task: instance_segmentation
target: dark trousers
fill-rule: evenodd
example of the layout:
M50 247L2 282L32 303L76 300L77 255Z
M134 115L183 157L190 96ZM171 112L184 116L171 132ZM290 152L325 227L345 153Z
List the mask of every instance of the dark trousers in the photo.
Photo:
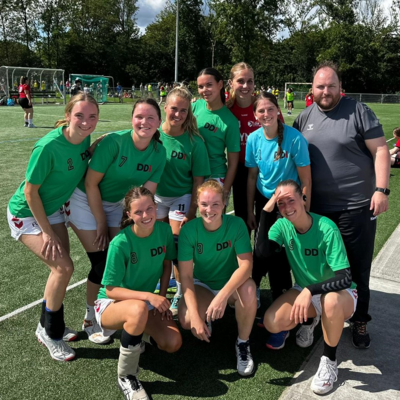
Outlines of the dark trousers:
M247 188L248 172L248 168L244 164L239 162L237 172L232 186L233 190L233 203L235 212L235 216L237 216L243 219L247 227ZM251 232L248 227L249 236Z
M275 300L283 293L292 287L292 282L289 263L287 258L285 249L283 247L282 250L274 254L266 260L258 258L254 252L253 255L253 272L252 277L255 282L257 287L259 287L263 276L269 273L269 278L272 296L272 299ZM258 226L259 224L261 212L263 208L269 199L265 197L256 189L255 199L256 221ZM271 216L274 222L281 217L276 206ZM263 238L263 240L268 240L268 238ZM255 234L258 235L258 229Z
M367 322L371 320L371 316L368 314L370 295L369 282L373 255L376 230L376 217L373 216L373 210L369 210L369 205L364 207L353 210L348 210L331 213L322 213L327 217L333 221L338 227L341 233L345 246L351 269L353 281L357 284L358 299L356 311L351 320L354 321Z

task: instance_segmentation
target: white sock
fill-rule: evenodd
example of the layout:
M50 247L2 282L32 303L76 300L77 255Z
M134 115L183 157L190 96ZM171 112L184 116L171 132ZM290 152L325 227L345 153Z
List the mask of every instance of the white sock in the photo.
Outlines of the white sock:
M133 347L131 345L129 349L120 346L120 353L118 363L118 376L122 377L126 377L128 375L136 375L139 371L138 367L140 356L140 343Z
M24 120L25 123L29 123L29 120L27 119Z
M85 320L91 320L95 319L95 313L94 306L92 306L88 304L86 304L86 309Z
M176 280L177 290L175 295L177 296L181 296L182 294L182 290L181 283L177 281Z
M238 337L237 340L237 344L244 343L245 343L250 339L244 340L243 340Z
M31 124L33 123L33 120L32 119L28 119L28 123Z

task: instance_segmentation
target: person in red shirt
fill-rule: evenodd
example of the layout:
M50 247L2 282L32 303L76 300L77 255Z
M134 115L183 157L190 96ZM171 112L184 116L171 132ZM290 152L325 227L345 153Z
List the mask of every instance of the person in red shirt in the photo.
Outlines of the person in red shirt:
M314 101L314 97L312 92L312 88L310 88L308 93L307 94L305 98L306 104L306 108L312 105Z
M398 127L393 130L393 135L397 140L397 141L393 149L390 150L391 160L391 168L400 168L400 127Z
M20 106L24 109L24 127L35 128L35 126L33 123L33 110L31 93L31 89L30 89L28 77L21 76L20 80L20 84L18 88L19 96L19 102Z

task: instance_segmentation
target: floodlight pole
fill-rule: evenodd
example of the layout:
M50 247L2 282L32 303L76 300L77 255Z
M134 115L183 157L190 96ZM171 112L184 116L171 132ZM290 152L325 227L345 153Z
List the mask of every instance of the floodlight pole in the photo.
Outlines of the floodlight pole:
M176 0L176 39L175 58L175 82L178 82L178 52L179 26L179 0Z

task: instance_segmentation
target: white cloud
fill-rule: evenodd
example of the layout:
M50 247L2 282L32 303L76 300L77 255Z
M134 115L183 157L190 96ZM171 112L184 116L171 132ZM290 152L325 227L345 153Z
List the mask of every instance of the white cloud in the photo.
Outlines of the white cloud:
M141 32L144 33L145 28L154 21L154 19L158 13L162 10L167 2L167 0L139 0L138 3L139 10L137 14L137 23L140 28Z

